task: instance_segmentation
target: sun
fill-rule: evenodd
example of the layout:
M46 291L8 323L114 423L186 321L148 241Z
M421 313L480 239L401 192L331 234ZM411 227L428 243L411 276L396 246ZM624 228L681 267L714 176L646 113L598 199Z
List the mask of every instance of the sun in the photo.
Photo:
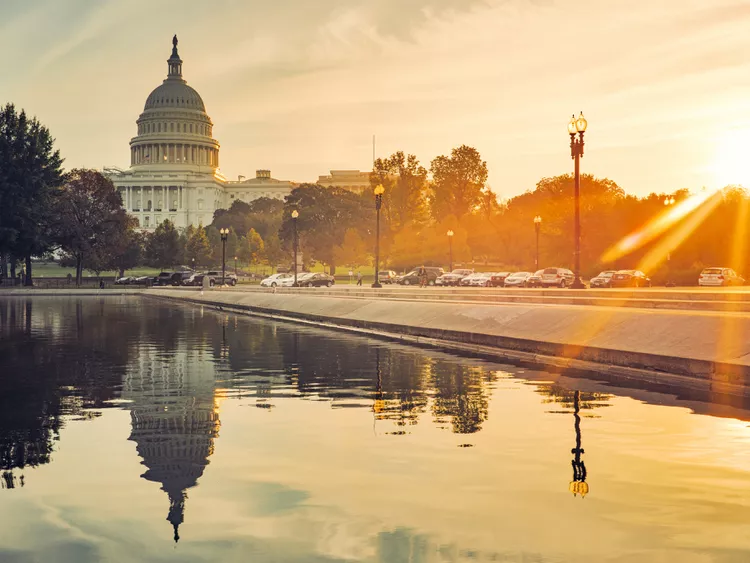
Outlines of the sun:
M717 143L713 169L717 187L724 187L728 185L740 185L750 189L750 129L735 129L727 132Z

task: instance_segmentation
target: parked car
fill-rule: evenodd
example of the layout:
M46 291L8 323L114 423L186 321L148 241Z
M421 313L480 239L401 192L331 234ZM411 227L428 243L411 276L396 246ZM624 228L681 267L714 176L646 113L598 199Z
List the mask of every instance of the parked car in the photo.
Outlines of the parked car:
M699 276L698 283L699 286L721 286L744 285L745 279L740 276L731 268L722 268L715 267L704 269Z
M484 272L480 273L475 273L465 277L461 280L460 285L463 286L471 286L490 287L493 274L492 272Z
M435 285L448 286L458 286L461 279L465 277L474 273L474 269L454 269L453 271L445 273L438 277L435 281Z
M504 287L527 287L527 280L532 276L532 272L518 272L511 274L504 279Z
M601 271L597 276L596 276L590 280L590 288L607 288L611 287L612 276L617 272L613 270Z
M171 285L176 286L187 285L187 281L194 277L195 272L189 271L182 271L180 272L176 272L172 275L171 280Z
M538 270L530 276L526 281L527 287L542 287L542 277L544 270Z
M395 283L398 277L395 271L389 270L380 270L378 273L378 279L381 284L391 284Z
M153 277L149 276L138 276L140 277L135 277L131 282L132 285L142 285L146 286L154 284L153 283Z
M399 279L398 283L402 285L419 285L420 281L419 276L419 272L420 268L415 268L415 269L406 274ZM445 273L442 267L425 267L427 274L427 281L428 285L435 285L436 279Z
M620 270L613 274L610 287L614 288L621 287L651 287L651 280L643 272L635 270Z
M505 280L510 274L510 272L496 272L491 275L490 281L490 285L494 287L503 287Z
M153 278L153 285L158 286L164 286L171 285L171 280L174 272L168 271L163 271Z
M549 287L556 286L562 288L569 286L574 281L575 277L572 271L568 269L555 267L553 268L546 268L542 271L541 280L541 287Z
M298 278L298 285L301 287L322 287L320 286L331 287L335 282L334 277L328 274L319 272L305 275L303 279Z
M123 277L116 279L114 283L117 285L130 285L135 279L135 277L129 276L125 276L127 277Z
M285 273L277 273L270 276L262 280L259 284L263 287L289 287L293 285L294 279L293 274Z
M215 284L235 286L237 283L237 276L232 273L226 273L224 278L222 281L222 275L220 271L210 271L203 274L209 277L211 286L215 285Z

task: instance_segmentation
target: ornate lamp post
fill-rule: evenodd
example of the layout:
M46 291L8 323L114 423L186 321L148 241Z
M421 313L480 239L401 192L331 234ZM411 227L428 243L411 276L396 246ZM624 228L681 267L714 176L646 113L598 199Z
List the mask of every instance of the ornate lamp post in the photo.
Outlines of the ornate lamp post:
M376 215L376 240L375 263L375 279L372 285L373 288L381 288L382 286L379 280L379 250L380 228L380 213L382 205L382 199L385 188L380 184L374 188Z
M294 246L294 287L298 286L297 278L298 274L298 239L297 220L299 216L299 212L295 208L291 213L293 223L294 233L294 238L293 242Z
M664 287L676 287L676 284L670 280L671 276L671 252L668 252L666 257L667 263L667 279ZM675 200L673 196L665 197L664 202L665 207L668 208L675 204Z
M222 244L222 285L225 285L226 253L226 244L229 232L229 228L220 228L220 233Z
M571 156L575 163L574 169L575 187L575 231L574 235L575 239L575 278L571 286L572 289L586 289L580 278L580 241L581 237L580 228L580 160L583 156L584 152L584 136L587 126L587 121L581 112L578 118L573 115L568 125L568 132L570 136L570 140ZM579 136L576 140L576 132Z
M535 266L535 270L539 270L539 251L540 229L542 220L541 216L535 216L533 221L534 223L536 238Z
M449 243L449 260L450 262L449 267L449 271L453 271L453 260L452 245L452 241L454 234L453 230L447 230L447 235Z
M571 462L573 469L573 480L569 485L569 491L575 496L580 494L583 499L589 491L588 483L586 483L587 473L584 461L581 459L581 455L585 453L581 445L582 440L581 435L579 409L580 411L580 392L575 390L574 401L574 426L576 438L576 445L570 452L575 456Z

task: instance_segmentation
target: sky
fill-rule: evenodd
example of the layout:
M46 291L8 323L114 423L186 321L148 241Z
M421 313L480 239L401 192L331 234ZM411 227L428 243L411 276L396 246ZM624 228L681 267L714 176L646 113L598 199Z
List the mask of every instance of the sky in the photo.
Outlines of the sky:
M148 94L165 79L172 35L177 33L185 80L200 93L214 124L214 136L221 144L221 172L230 179L266 168L278 179L309 182L332 169L371 169L373 134L379 158L399 150L415 154L427 168L431 159L465 143L478 149L489 165L489 185L502 200L534 188L538 179L572 171L566 126L571 114L583 111L589 121L582 171L609 178L634 195L750 183L750 2L744 0L332 0L0 0L0 103L13 102L49 126L68 167L129 166L129 142Z

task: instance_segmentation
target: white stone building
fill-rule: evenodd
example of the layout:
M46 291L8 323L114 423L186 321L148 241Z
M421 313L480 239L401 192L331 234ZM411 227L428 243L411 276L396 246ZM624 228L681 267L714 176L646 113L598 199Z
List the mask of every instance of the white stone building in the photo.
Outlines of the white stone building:
M365 172L357 170L331 170L329 175L320 175L318 179L318 184L325 187L336 187L348 190L357 193L361 193L371 189L370 180L370 172Z
M171 56L168 60L168 76L148 97L143 111L137 120L137 135L130 140L130 166L129 170L104 169L120 192L126 210L138 219L141 228L150 231L167 218L179 228L211 224L216 209L227 208L236 199L248 202L261 197L285 198L295 186L290 182L272 179L268 170L259 170L254 179L229 182L219 171L219 142L212 137L213 124L207 113L202 97L182 79L182 63L177 50L177 37L174 36Z

